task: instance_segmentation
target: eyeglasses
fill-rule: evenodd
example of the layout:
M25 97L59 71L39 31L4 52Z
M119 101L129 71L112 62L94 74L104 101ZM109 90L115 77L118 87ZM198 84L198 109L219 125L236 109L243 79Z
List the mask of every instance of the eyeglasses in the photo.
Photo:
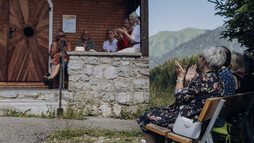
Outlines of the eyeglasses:
M109 35L113 34L113 32L109 32L109 33L106 34Z
M64 38L66 36L64 35L59 35L60 38Z
M204 59L204 57L205 56L201 55L200 54L199 59Z

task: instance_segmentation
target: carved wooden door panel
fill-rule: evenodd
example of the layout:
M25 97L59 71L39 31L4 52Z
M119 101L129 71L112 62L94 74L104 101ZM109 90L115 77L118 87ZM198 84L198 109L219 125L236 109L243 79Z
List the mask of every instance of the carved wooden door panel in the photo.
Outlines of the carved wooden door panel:
M8 1L6 0L0 0L0 81L6 81L7 79L7 48L8 40L7 36L8 26L8 17L9 13L8 7L9 9Z
M48 51L49 19L49 6L47 0L9 0L9 31L14 31L10 35L7 52L7 62L8 72L7 70L8 77L7 81L43 81L43 76L48 70Z

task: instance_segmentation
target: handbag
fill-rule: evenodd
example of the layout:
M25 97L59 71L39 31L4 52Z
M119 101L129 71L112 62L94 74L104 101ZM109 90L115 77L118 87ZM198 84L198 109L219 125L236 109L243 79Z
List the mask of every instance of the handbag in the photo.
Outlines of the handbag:
M176 120L173 128L173 132L180 135L194 139L197 139L199 136L201 132L201 123L200 121L194 122L194 120L184 117L179 114Z

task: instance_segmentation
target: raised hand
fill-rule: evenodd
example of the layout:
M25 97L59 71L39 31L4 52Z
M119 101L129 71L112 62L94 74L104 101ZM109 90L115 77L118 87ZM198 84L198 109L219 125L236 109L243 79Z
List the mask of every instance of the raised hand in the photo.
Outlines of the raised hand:
M180 64L176 59L175 61L175 70L179 80L183 80L185 76L186 72L186 65L183 69Z
M189 68L185 77L185 81L188 82L192 81L194 78L198 76L198 73L196 72L197 66L196 65L197 64L193 65L190 67Z
M117 29L123 34L128 33L127 29L124 27L120 29Z

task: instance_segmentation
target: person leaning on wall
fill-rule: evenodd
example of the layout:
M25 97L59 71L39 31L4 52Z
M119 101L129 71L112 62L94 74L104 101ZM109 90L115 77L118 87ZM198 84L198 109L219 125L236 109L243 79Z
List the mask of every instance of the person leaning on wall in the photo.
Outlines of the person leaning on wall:
M67 66L69 59L69 58L66 51L72 51L71 44L66 42L65 39L65 34L60 28L56 33L56 42L51 43L50 54L51 59L50 64L51 71L50 75L45 76L43 77L44 81L44 84L49 86L49 89L52 89L53 83L53 79L58 75L60 68L60 57L61 47L64 46L65 46L64 57L64 67L68 67ZM65 45L63 44L66 43Z
M84 50L87 51L96 50L95 43L92 41L90 41L89 32L87 30L83 30L83 32L81 34L81 40L77 41L76 46L82 46L86 49Z

